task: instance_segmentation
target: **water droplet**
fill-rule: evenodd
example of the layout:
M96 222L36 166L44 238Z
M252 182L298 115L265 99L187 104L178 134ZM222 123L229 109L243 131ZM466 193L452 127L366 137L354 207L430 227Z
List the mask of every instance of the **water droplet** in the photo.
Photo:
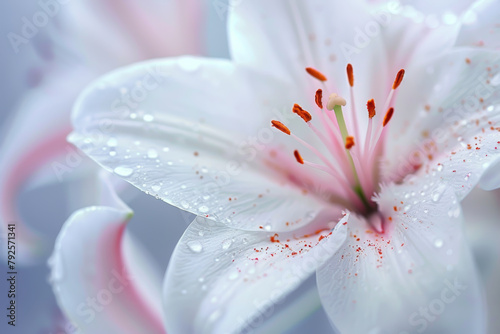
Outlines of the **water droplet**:
M232 240L230 239L226 239L228 240L224 240L222 244L222 249L227 250L232 244Z
M213 323L214 322L219 318L220 318L221 314L221 311L217 309L218 310L216 310L208 317L208 321Z
M116 156L117 152L116 154L116 151L111 151L110 150L109 155L113 157Z
M199 230L198 234L200 237L204 236L204 231L203 230Z
M204 280L204 277L201 277L197 280L201 283L204 282L205 278Z
M148 158L154 159L158 157L158 154L156 150L154 149L149 149L147 153Z
M436 239L434 242L435 247L437 248L441 248L443 245L443 240L439 239Z
M129 176L133 173L133 169L128 167L123 166L119 166L115 168L114 169L114 173L120 176L125 177Z
M107 146L112 147L116 147L118 142L117 143L117 139L113 137L109 138L107 142Z
M492 86L496 86L500 85L500 73L496 74L490 81L490 83Z
M471 175L470 171L469 173L466 174L464 178L465 181L468 181Z
M243 244L247 244L248 243L248 239L246 238L242 238L242 240L241 240Z
M162 186L157 185L153 185L152 187L151 185L151 189L156 192L160 191L161 187Z
M187 245L191 251L192 251L196 253L200 253L203 249L203 247L200 242L196 241L191 241L187 243Z
M204 206L200 206L198 209L200 213L205 213L209 211L209 208L207 206L203 205Z
M182 208L187 209L191 206L190 205L187 201L182 201L181 204Z
M271 230L271 225L268 224L264 226L264 230L269 231Z
M143 120L146 122L152 122L154 120L154 116L153 116L149 114L145 114L143 117Z
M199 59L194 57L189 56L185 56L185 57L178 58L178 59L177 63L182 70L189 72L193 72L197 70L201 67L201 63Z
M424 209L423 211L426 215L429 211L428 209Z
M442 164L438 165L437 170L437 171L441 172L443 169L444 167Z

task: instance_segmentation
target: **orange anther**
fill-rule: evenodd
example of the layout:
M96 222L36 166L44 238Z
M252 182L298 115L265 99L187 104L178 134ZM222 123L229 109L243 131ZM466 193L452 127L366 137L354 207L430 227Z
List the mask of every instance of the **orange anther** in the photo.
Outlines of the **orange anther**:
M298 163L303 164L304 164L304 162L299 152L297 151L299 150L295 150L294 153L294 155Z
M355 145L354 138L353 136L347 136L346 139L345 148L349 150L350 149Z
M394 108L390 107L392 108L389 108L385 116L383 121L383 125L384 127L388 124L392 117L394 112Z
M310 67L307 67L306 69L307 73L314 77L315 78L321 81L327 81L327 80L326 76L322 74L322 73L315 69Z
M322 97L322 90L320 89L319 88L316 92L315 97L315 101L318 107L321 109L323 108Z
M370 99L372 100L368 100L367 103L368 114L370 119L374 117L376 114L375 108L375 104L374 99Z
M354 84L354 83L353 66L349 63L346 68L349 84L352 88Z
M401 69L397 74L392 87L394 90L398 88L402 81L405 73L405 70L403 69Z
M285 125L278 121L274 120L271 121L273 127L274 127L288 135L292 134L291 133L290 131Z
M312 118L312 117L309 112L308 112L301 107L300 105L296 104L294 104L292 111L302 118L306 123L310 121Z

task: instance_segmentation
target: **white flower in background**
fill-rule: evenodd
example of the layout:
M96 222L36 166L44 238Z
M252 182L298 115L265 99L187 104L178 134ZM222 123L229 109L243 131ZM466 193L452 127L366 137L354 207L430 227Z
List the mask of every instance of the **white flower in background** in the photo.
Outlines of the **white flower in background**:
M17 198L21 189L54 182L74 180L95 172L83 155L65 140L71 130L70 110L81 90L93 79L111 69L145 59L186 54L200 54L203 48L201 30L203 23L201 16L202 1L194 0L184 1L159 1L123 2L108 0L104 1L76 1L50 8L57 12L51 20L59 24L52 24L26 44L19 45L21 52L30 52L30 46L35 46L41 63L31 76L34 88L27 93L2 137L0 172L3 176L0 181L0 195L1 199L0 216L2 228L15 221L18 232L18 242L23 250L17 260L21 263L29 263L41 257L48 248L40 234L47 234L50 226L41 225L42 221L25 224L23 214L19 212ZM91 204L93 200L85 197L88 192L82 190L78 192L80 197L76 208ZM83 186L90 185L87 178ZM42 36L46 31L48 36Z
M499 9L495 2L481 12L483 4L469 8L467 1L451 5L466 10L459 17L445 12L442 20L391 4L371 4L360 1L279 1L245 1L234 7L228 22L232 61L188 57L150 61L117 70L93 84L82 95L72 116L75 130L69 139L98 163L148 193L199 216L180 240L167 271L163 294L164 320L167 331L178 333L234 333L255 327L254 319L261 317L315 271L322 304L333 324L344 333L485 332L483 300L471 256L464 240L460 202L477 183L489 190L500 187L498 170L500 97L500 57L496 19L489 14ZM76 284L84 279L80 269L109 275L111 267L95 265L81 254L82 247L99 257L99 239L109 237L107 226L128 219L127 209L111 215L116 205L80 211L71 218L59 239L54 268L70 267L70 278L56 280L54 286L63 310L82 327L94 325L75 311L82 296L99 293L99 283ZM112 327L113 319L103 314L99 320ZM98 216L101 224L84 231ZM78 236L84 233L95 235L80 242ZM270 122L284 134L269 128Z

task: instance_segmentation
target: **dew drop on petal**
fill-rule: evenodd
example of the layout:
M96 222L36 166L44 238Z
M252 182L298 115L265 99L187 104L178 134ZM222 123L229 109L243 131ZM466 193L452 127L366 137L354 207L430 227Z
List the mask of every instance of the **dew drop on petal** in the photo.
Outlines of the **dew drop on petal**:
M153 116L149 114L145 114L143 117L143 120L146 122L152 122L154 120L154 116Z
M471 175L471 173L467 173L464 178L465 181L468 181Z
M117 145L117 139L113 137L112 137L108 139L107 144L108 147L116 147Z
M441 248L443 245L443 240L439 239L436 239L434 242L435 247L437 248Z
M192 251L196 253L200 253L203 249L203 247L200 242L196 241L191 241L187 243L187 245L191 251Z
M160 191L161 187L162 186L157 185L153 185L152 187L151 185L151 189L156 192Z
M222 249L227 250L232 244L232 240L230 239L226 239L228 240L224 240L222 244Z
M114 169L114 173L120 176L125 177L129 176L133 173L133 169L128 167L123 166L119 166L115 168Z
M187 72L193 72L197 70L201 67L201 63L199 59L193 57L185 56L187 57L182 57L178 59L177 63L181 69Z
M154 159L158 157L158 154L156 150L154 149L149 149L147 153L148 158Z
M209 208L207 206L203 205L204 206L200 206L198 209L200 213L205 213L209 211Z

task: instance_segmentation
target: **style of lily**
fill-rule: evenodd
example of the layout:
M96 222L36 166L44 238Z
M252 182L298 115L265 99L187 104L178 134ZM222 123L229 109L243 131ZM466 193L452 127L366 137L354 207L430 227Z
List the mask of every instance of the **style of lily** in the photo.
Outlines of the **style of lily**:
M55 2L51 8L57 14L58 26L48 26L40 35L50 30L43 43L43 36L36 36L28 42L17 45L19 52L34 53L33 59L38 59L36 68L30 71L30 85L34 87L23 98L11 122L5 128L1 150L0 172L2 176L0 183L0 219L3 230L10 223L15 222L18 233L18 243L24 251L19 253L18 262L22 264L37 262L51 246L45 243L50 227L24 223L25 215L19 212L18 195L22 189L66 181L73 181L73 187L79 186L78 180L87 185L96 172L94 165L87 160L65 140L71 130L70 111L78 95L87 84L104 73L116 67L147 59L185 54L202 54L201 33L201 12L202 2L197 0L160 2L148 1L138 3L107 0L77 2L61 5ZM91 204L82 190L74 209Z
M228 29L232 60L222 60L187 57L150 61L117 70L97 81L83 93L74 110L72 142L105 168L152 195L199 216L188 228L176 248L169 265L163 287L164 325L170 333L235 333L255 329L261 319L271 314L274 306L315 272L321 302L333 325L343 333L381 333L432 332L481 333L486 331L482 292L462 230L461 200L478 184L488 190L499 188L500 57L498 39L490 37L495 19L487 14L498 9L498 4L490 4L483 20L472 21L471 14L481 17L480 6L458 1L454 8L466 8L462 14L437 23L412 10L381 2L285 1L242 1L230 13ZM62 307L83 327L88 326L74 311L80 298L100 290L91 281L75 292L81 268L103 269L85 258L81 249L91 249L94 259L107 239L119 245L124 227L131 211L104 206L80 211L70 219L58 240L56 268L69 268L74 281L62 279L54 284ZM98 275L109 278L109 268ZM110 254L121 253L117 245Z

